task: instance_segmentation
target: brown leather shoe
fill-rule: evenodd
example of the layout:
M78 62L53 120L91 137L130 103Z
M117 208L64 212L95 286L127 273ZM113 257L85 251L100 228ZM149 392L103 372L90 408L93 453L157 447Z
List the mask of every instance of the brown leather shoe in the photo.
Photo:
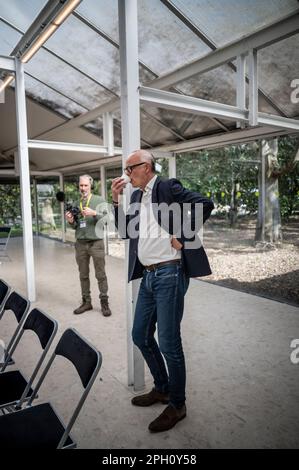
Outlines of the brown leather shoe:
M149 430L154 433L155 432L160 432L168 430L175 426L177 422L178 422L186 417L186 407L184 404L182 408L178 409L170 405L168 405L164 411L153 421L149 425Z
M109 306L108 301L109 300L101 300L101 308L103 316L111 316L112 313Z
M163 404L167 404L169 401L169 397L168 393L162 393L157 391L153 388L149 393L137 396L132 398L131 403L136 406L151 406L151 405L159 402Z
M85 312L93 309L91 302L83 302L78 308L73 311L74 314L81 314Z

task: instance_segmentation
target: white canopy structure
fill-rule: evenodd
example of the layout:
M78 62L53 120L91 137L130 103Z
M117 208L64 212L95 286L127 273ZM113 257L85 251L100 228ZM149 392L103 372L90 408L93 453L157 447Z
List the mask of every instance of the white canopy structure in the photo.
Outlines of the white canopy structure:
M106 167L118 167L131 151L140 147L149 148L157 155L169 156L197 149L208 148L299 132L299 47L299 10L297 0L227 0L118 0L49 0L0 0L0 87L1 93L0 116L0 180L20 174L25 261L28 295L32 301L36 296L35 290L30 192L30 175L59 175L61 186L65 175L98 169L104 180ZM143 386L142 362L129 339L129 382L137 389ZM132 321L136 286L132 285L127 291L128 332ZM175 176L175 162L172 158L170 172Z

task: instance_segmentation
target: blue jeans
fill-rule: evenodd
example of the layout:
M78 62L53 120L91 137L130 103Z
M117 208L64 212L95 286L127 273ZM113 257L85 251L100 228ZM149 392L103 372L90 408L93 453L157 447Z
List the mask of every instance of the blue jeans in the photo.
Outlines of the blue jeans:
M185 275L180 264L169 264L158 268L150 272L144 271L143 277L140 287L135 313L132 335L133 341L141 351L153 377L156 390L170 395L170 403L179 409L185 402L185 393L186 375L185 362L181 339L180 326L183 314L184 304L184 297L189 285L189 279ZM154 337L157 323L158 330L158 345ZM166 361L168 373L166 369L162 354Z

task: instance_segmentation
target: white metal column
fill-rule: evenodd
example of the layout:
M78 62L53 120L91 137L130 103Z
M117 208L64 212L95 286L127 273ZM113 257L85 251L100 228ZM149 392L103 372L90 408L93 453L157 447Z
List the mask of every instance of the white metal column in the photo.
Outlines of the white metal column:
M134 150L140 148L140 107L139 96L138 43L137 12L137 0L118 0L119 22L120 67L121 87L121 102L123 165L127 156ZM139 390L144 388L144 362L140 351L133 345L131 335L133 320L133 315L136 303L137 294L139 286L139 282L133 281L127 286L126 291L127 327L128 353L128 384L133 385L135 390ZM128 243L126 243L126 271L125 275L127 276L128 255ZM128 188L125 195L128 204L130 196L130 190Z
M66 227L65 218L64 203L62 202L60 203L61 219L61 225L62 237L62 241L65 242L66 240ZM59 185L60 191L63 191L64 193L64 175L62 174L60 175L59 176Z
M106 180L106 170L104 164L100 166L101 186L100 193L103 198L103 199L107 200ZM105 254L109 256L109 239L108 228L107 224L105 224L104 229L104 244Z
M101 185L101 195L106 201L107 197L106 182L106 170L104 165L101 165L100 167Z
M36 236L39 236L39 222L38 217L39 219L38 210L38 204L37 185L37 181L35 177L33 177L33 189L34 207L34 211L36 228L35 233Z
M249 126L258 126L258 82L257 59L257 51L253 49L253 50L249 51L248 56L248 61L249 83Z
M169 178L176 178L176 155L174 154L173 156L169 157L168 162L169 160Z
M103 143L105 148L106 146L108 150L107 155L112 156L114 155L114 137L113 122L113 118L112 113L106 112L103 115Z
M265 243L265 232L266 210L266 157L267 151L266 147L267 145L267 141L263 139L260 142L261 165L261 207L262 217L261 224L262 222L261 233L261 241Z
M18 138L18 150L20 173L21 201L23 230L23 238L25 269L26 275L27 296L30 301L36 301L35 278L34 260L33 251L32 218L31 205L30 179L29 164L27 128L26 107L26 102L23 64L17 59L15 60L16 74L16 85L15 89L17 130Z
M243 54L237 57L237 96L236 103L237 107L243 109L243 111L246 107L246 56L247 55ZM238 128L242 128L246 127L244 122L238 121L236 127Z

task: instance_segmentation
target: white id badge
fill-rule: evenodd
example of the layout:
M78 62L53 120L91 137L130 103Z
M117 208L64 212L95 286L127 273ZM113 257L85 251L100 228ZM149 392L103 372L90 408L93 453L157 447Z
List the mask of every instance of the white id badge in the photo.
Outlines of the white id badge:
M85 220L81 220L80 223L80 228L86 228L86 221Z

